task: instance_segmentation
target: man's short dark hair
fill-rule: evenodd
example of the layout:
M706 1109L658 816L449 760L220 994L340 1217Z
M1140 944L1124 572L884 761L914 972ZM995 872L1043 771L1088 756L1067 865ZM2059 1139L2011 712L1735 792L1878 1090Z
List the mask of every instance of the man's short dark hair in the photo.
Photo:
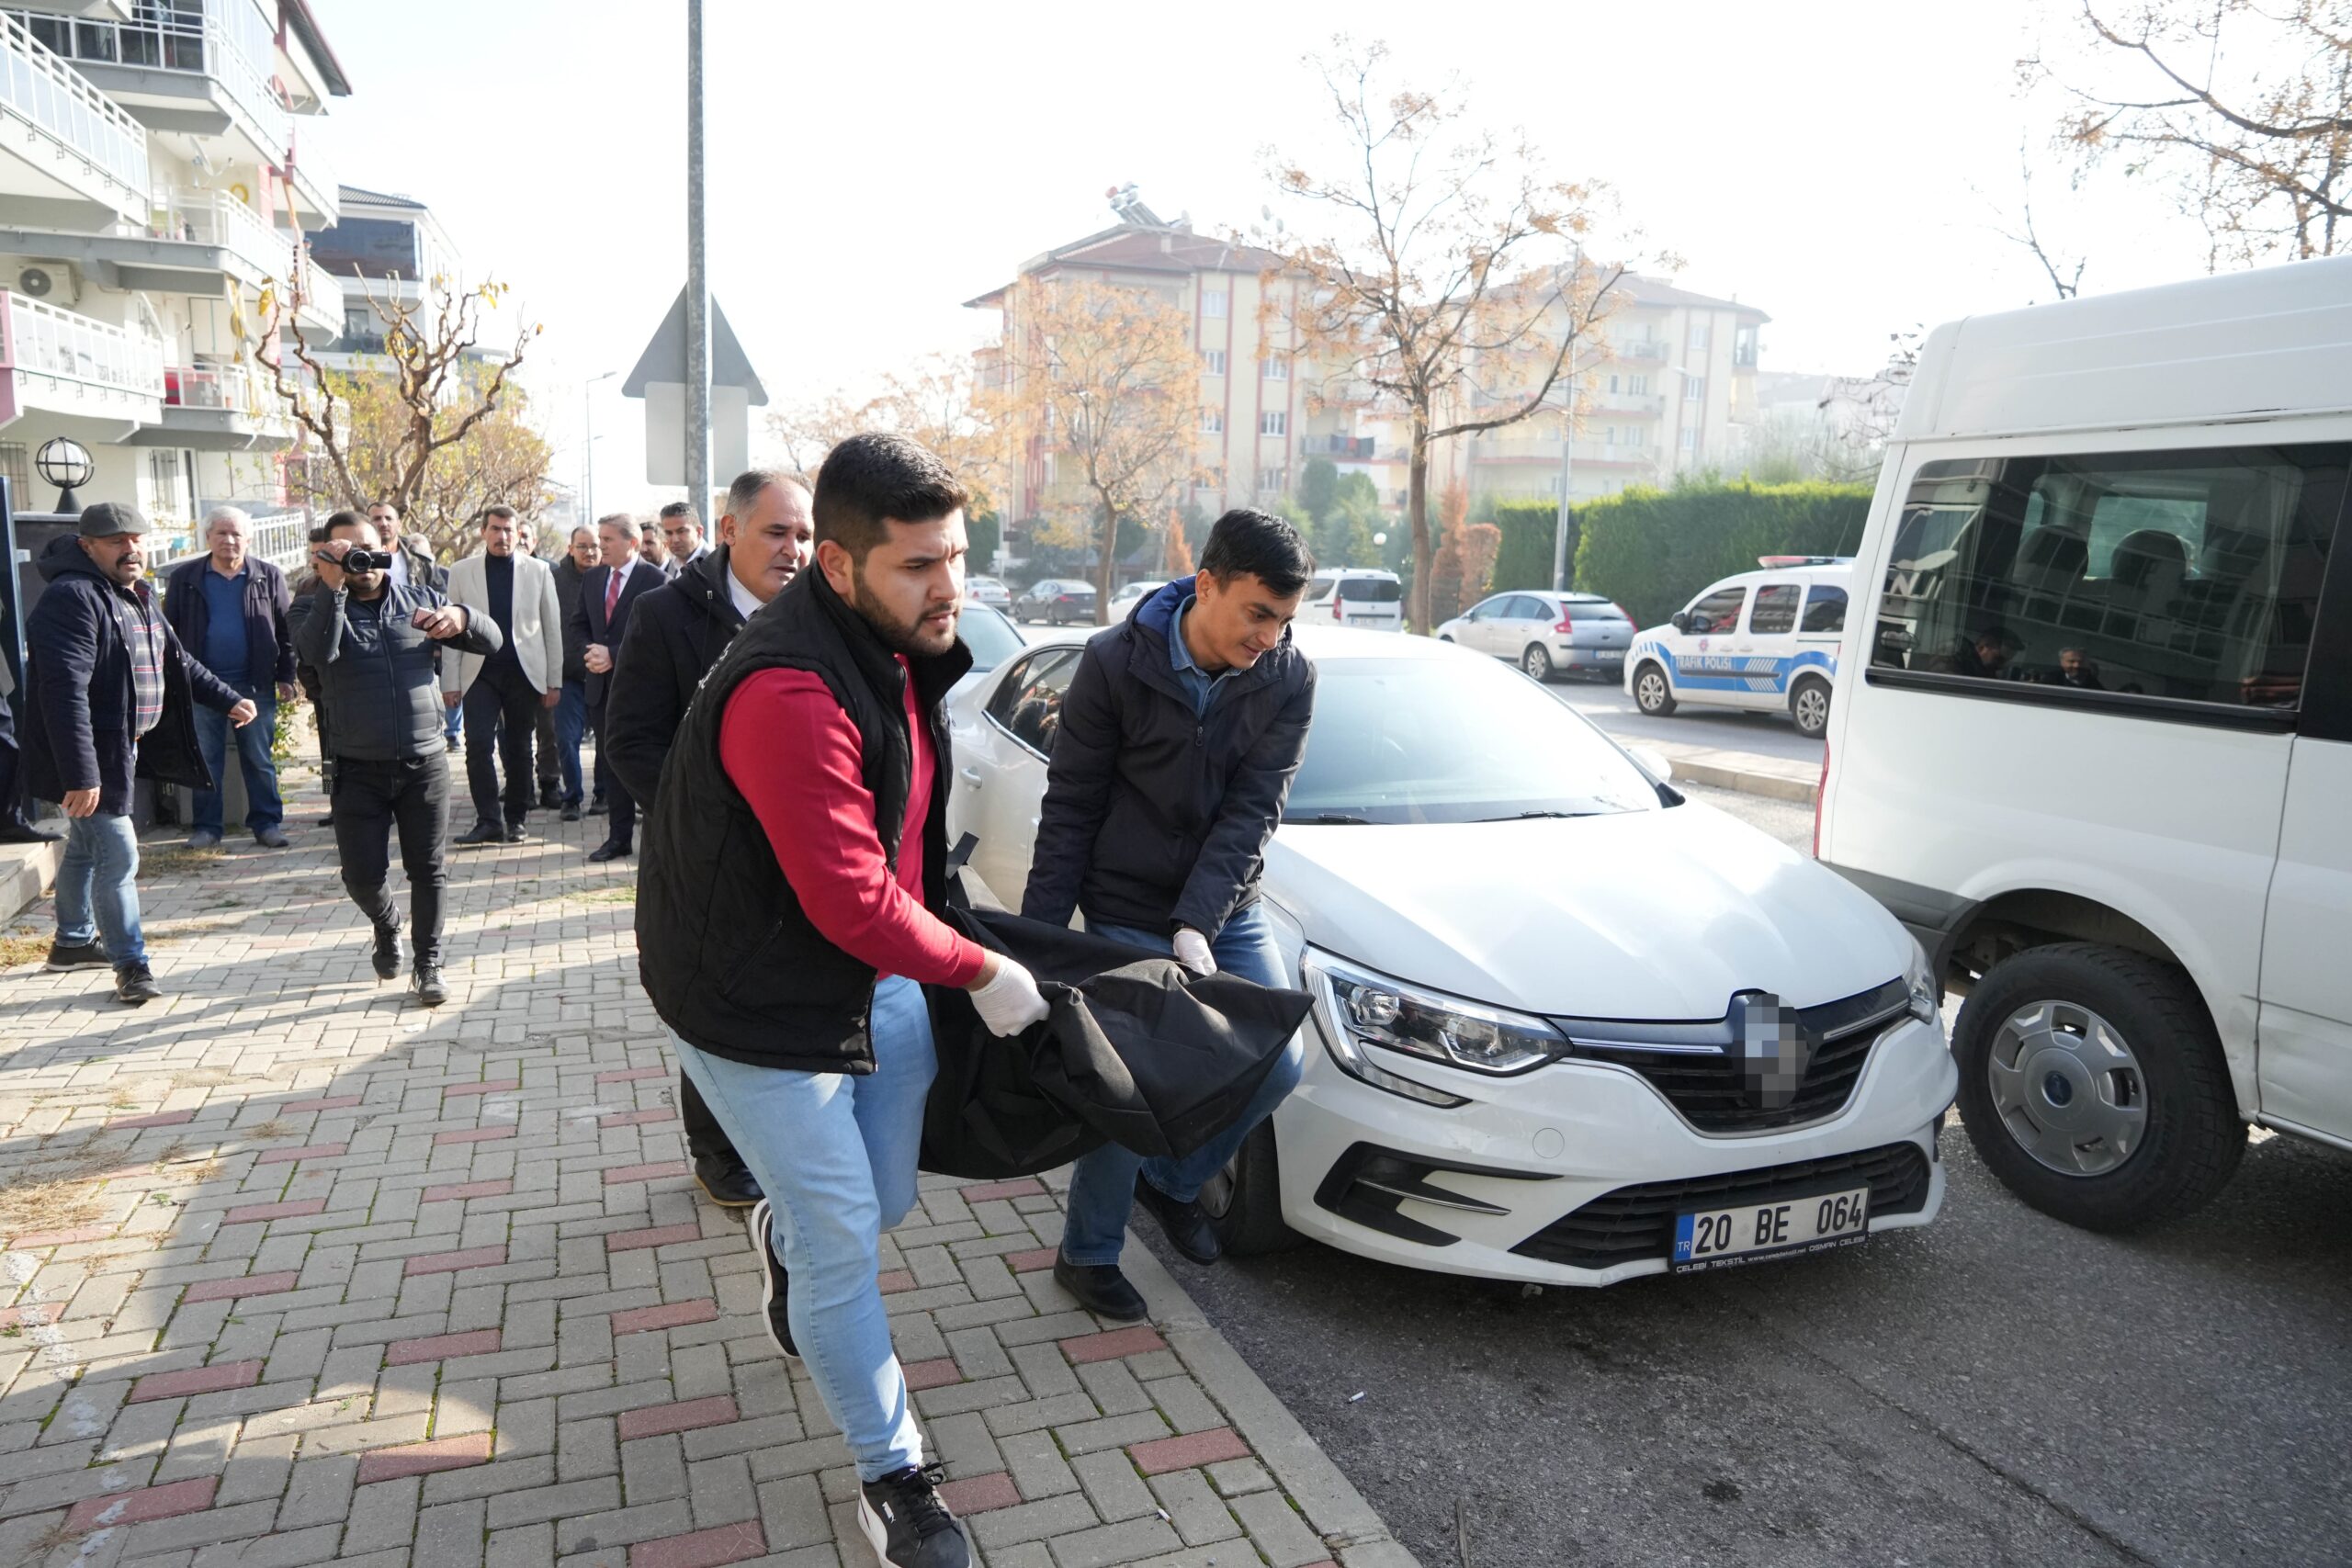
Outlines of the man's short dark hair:
M729 487L726 496L725 510L729 514L741 517L748 514L767 489L778 484L788 484L808 490L808 482L802 477L781 468L762 468L750 469L736 477Z
M896 434L867 433L851 436L832 448L820 468L812 500L814 541L835 541L858 562L887 537L887 522L926 523L936 521L967 505L969 493L940 457L916 442Z
M374 526L372 521L361 513L349 510L342 510L331 514L324 525L326 536L331 538L337 529L354 526Z
M1235 508L1225 513L1214 525L1200 560L1200 569L1226 583L1241 574L1257 576L1278 597L1288 597L1300 592L1315 570L1311 551L1295 526L1280 517L1252 508Z
M402 508L395 502L389 500L379 500L369 503L367 509L371 511L377 507L382 507L391 512L396 519L404 516Z
M660 519L664 523L671 519L683 516L692 522L699 528L701 525L699 513L690 502L678 501L663 504L658 513Z
M313 545L326 543L331 536L331 523L321 523L309 529L307 536L308 542Z
M515 521L517 514L514 507L503 503L495 503L484 509L481 519L481 525L485 525L493 519L503 519L509 522Z

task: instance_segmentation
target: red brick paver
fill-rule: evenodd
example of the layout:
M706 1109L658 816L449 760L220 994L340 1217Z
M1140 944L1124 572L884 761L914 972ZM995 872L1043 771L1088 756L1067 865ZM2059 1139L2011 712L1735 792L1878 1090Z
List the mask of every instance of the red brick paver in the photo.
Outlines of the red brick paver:
M348 1151L348 1144L335 1143L291 1148L270 1149L261 1154L255 1163L260 1166L341 1156Z
M356 1482L361 1484L487 1463L491 1456L492 1435L483 1433L371 1450L361 1457Z
M1015 1273L1031 1272L1052 1268L1057 1256L1057 1248L1046 1247L1012 1253L1006 1256L1006 1262Z
M506 1140L515 1137L518 1130L513 1125L446 1132L435 1134L434 1141L435 1146L474 1144Z
M198 1511L209 1506L218 1483L216 1477L201 1477L153 1487L87 1498L75 1505L66 1516L63 1528L66 1534L79 1534L106 1528L131 1525Z
M611 1317L611 1332L616 1336L714 1321L719 1314L716 1300L703 1299L683 1303L614 1312Z
M1010 1473L997 1472L947 1483L940 1488L941 1495L954 1513L961 1517L1015 1506L1023 1500Z
M668 1069L662 1067L646 1067L632 1069L603 1072L595 1075L594 1083L599 1087L612 1083L668 1077Z
M447 1272L501 1264L506 1260L506 1248L502 1245L422 1255L406 1259L403 1270L405 1277Z
M300 1277L299 1272L291 1270L198 1282L188 1286L182 1298L182 1305L223 1299L232 1299L283 1292L296 1289Z
M919 1391L964 1382L963 1373L952 1358L942 1358L903 1365L902 1370L907 1387L911 1391Z
M479 1095L516 1090L521 1087L519 1078L505 1078L446 1086L443 1090L444 1100L473 1095Z
M324 1211L327 1200L322 1197L306 1200L245 1205L231 1209L223 1217L223 1223L231 1224L313 1215Z
M688 1168L683 1160L635 1165L608 1168L603 1172L603 1183L607 1186L621 1185L686 1174Z
M433 1202L488 1196L503 1196L512 1192L512 1180L484 1180L476 1182L438 1185L425 1188L419 1201Z
M501 1348L501 1330L493 1328L396 1341L386 1346L386 1365L396 1366L496 1352Z
M761 1525L748 1521L685 1534L639 1542L628 1548L628 1568L716 1568L767 1555L767 1547Z
M734 1399L728 1395L715 1395L703 1398L622 1412L616 1420L617 1433L623 1442L635 1438L731 1423L740 1418Z
M153 1400L212 1393L253 1386L261 1380L263 1361L253 1359L153 1374L137 1380L125 1403L141 1403Z
M630 1251L704 1239L700 1224L692 1223L627 1232L608 1234L605 1240L608 1253Z
M1156 1329L1146 1325L1093 1335L1062 1339L1058 1344L1071 1361L1080 1364L1108 1360L1166 1348L1165 1343Z
M1248 1444L1228 1427L1130 1445L1126 1450L1139 1470L1148 1475L1251 1457Z

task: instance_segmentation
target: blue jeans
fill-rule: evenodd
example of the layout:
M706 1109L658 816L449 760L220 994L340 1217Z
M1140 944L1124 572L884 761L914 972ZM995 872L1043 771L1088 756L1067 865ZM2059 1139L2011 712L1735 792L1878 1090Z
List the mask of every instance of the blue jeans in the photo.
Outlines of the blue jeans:
M580 750L586 729L587 713L582 682L566 681L561 683L560 703L555 715L558 759L561 781L561 800L565 805L578 806L583 799L583 780Z
M713 1055L671 1034L681 1066L695 1085L772 1203L771 1246L789 1271L788 1317L793 1337L829 1412L866 1482L922 1461L922 1446L877 1281L879 1235L900 1221L913 1204L925 1099L937 1069L927 1006L919 985L893 976L877 985L871 1013L874 1074L815 1073L750 1066Z
M84 945L102 935L108 957L118 969L146 961L135 878L141 856L136 829L128 815L95 813L87 818L68 818L65 846L56 882L57 942L67 946Z
M1303 1045L1294 1037L1237 1122L1185 1159L1145 1158L1115 1144L1106 1145L1074 1162L1060 1255L1078 1267L1116 1265L1121 1253L1138 1172L1159 1190L1182 1201L1196 1199L1203 1186L1234 1156L1250 1133L1273 1111L1299 1082L1304 1064ZM1262 904L1253 903L1229 919L1211 942L1212 953L1220 970L1271 987L1290 986ZM1170 936L1109 925L1089 925L1093 933L1162 953L1173 952Z
M454 747L459 744L462 720L462 705L450 705L446 710L444 723L445 741Z
M254 719L241 728L232 727L227 715L197 704L194 716L200 751L216 787L194 792L192 828L219 836L223 830L224 794L219 786L225 780L226 750L232 734L249 802L244 825L255 833L280 826L284 815L271 750L274 735L276 700L274 688L257 688L248 682L230 682L240 695L254 701L257 711Z

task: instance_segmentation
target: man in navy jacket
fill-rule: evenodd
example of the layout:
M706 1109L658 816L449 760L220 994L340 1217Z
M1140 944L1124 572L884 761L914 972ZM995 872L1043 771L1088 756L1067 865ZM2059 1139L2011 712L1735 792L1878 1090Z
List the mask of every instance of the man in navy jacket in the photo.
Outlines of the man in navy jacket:
M83 512L77 534L54 540L40 558L49 584L26 623L28 665L24 763L28 794L61 803L69 820L66 848L57 881L57 930L47 967L61 970L112 964L118 999L138 1006L160 995L146 960L136 886L140 845L130 816L136 776L201 788L213 783L198 747L191 700L225 713L240 728L254 721L257 708L187 653L155 601L144 575L143 538L151 525L134 506L103 502Z
M248 799L245 826L264 848L284 848L283 810L272 754L277 704L296 694L294 657L287 616L291 598L283 572L272 563L249 555L252 524L247 513L223 505L209 513L204 533L209 554L180 564L165 578L164 611L183 647L209 671L256 705L257 720L234 733ZM224 805L219 784L225 769L230 727L209 710L197 716L198 742L215 786L195 792L190 848L217 846L222 837Z

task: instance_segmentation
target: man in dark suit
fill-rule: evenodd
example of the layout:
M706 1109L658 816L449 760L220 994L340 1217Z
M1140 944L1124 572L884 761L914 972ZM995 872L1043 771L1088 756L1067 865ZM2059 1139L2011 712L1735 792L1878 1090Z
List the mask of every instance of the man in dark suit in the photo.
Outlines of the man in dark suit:
M639 529L635 519L624 513L600 518L597 526L603 562L584 578L574 626L583 639L584 694L590 724L598 739L595 786L608 800L607 836L589 858L602 863L633 852L636 807L623 783L611 772L605 738L605 698L634 602L666 583L661 571L638 557Z
M584 794L579 749L586 728L585 685L585 623L581 612L586 577L601 564L601 546L596 529L582 524L571 532L568 553L553 566L563 630L562 694L556 712L557 754L560 783L560 817L564 822L579 821Z

